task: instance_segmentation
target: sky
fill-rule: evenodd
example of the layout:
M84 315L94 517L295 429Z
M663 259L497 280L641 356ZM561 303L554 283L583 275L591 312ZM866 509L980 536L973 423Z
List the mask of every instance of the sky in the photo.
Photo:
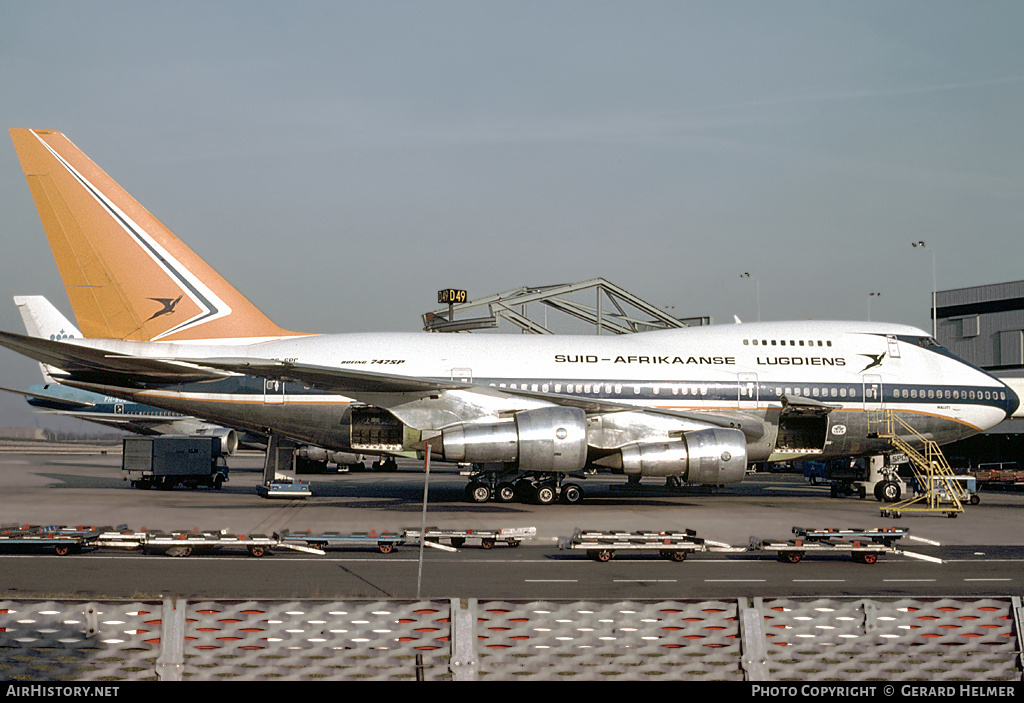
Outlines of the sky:
M442 288L466 288L470 299L517 287L567 283L602 277L682 317L709 315L717 323L763 320L868 318L929 328L933 262L939 291L1023 279L1024 242L1024 44L1024 4L1016 0L963 1L693 0L434 1L150 2L0 0L0 121L4 126L58 129L280 326L308 332L416 331ZM0 143L0 330L23 331L12 296L43 294L70 317L72 313L9 137ZM22 388L40 381L36 363L0 349L0 386ZM21 397L0 393L0 427L53 424L34 415Z

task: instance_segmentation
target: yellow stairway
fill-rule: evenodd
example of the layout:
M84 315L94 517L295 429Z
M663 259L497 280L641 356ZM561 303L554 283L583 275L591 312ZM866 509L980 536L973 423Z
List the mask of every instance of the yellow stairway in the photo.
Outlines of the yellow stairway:
M943 512L954 518L964 511L964 502L968 497L964 488L954 477L954 473L937 443L921 434L903 419L890 410L878 410L871 413L868 421L877 428L877 437L889 440L893 448L907 456L921 491L918 495L882 509L882 516L899 518L902 512Z

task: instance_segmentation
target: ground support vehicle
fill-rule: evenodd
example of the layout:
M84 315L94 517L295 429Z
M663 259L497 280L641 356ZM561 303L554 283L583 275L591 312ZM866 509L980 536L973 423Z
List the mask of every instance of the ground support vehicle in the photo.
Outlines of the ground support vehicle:
M485 549L490 549L499 543L504 543L511 547L518 547L524 539L536 536L536 527L512 528L504 528L496 530L489 530L471 529L467 530L451 529L442 529L435 527L427 527L425 531L425 539L429 542L439 543L442 539L448 541L452 546L457 548L466 544L467 540L480 540L480 546ZM418 539L420 535L420 530L410 528L405 531L405 535L410 539Z
M262 486L257 486L257 492L261 497L271 499L284 499L307 498L311 497L312 495L309 483L296 479L275 479Z
M374 547L383 554L387 554L391 552L397 547L405 544L408 536L404 533L395 533L387 532L377 533L373 531L367 532L343 533L330 531L315 533L309 530L293 532L287 530L275 535L283 545L290 546L295 545L319 550Z
M189 556L195 553L205 553L226 549L245 549L251 556L262 557L272 548L285 548L322 555L322 551L302 545L285 543L276 536L230 534L227 530L213 531L188 530L172 531L141 531L122 530L102 533L97 540L97 546L131 549L138 549L145 553L159 553L169 556Z
M847 460L815 461L809 460L802 462L805 475L811 485L829 483L831 498L837 498L854 495L862 499L867 496L867 489L864 483L869 477L868 468L859 460Z
M126 480L131 482L132 487L143 489L156 488L169 491L179 484L193 489L201 486L219 489L229 478L220 438L215 436L197 435L166 435L157 437L126 437L123 441L122 469Z
M617 551L640 553L656 553L663 558L678 562L685 560L688 553L707 550L706 540L696 536L696 532L691 530L655 532L643 531L636 532L581 530L577 528L571 538L559 538L559 549L584 550L588 557L600 562L608 562Z
M989 463L980 465L969 474L975 479L977 489L1010 489L1024 487L1024 472L1017 463ZM971 503L975 503L976 494L971 496Z
M796 564L809 554L831 554L849 552L854 560L869 564L875 563L881 554L896 553L895 542L908 534L907 528L838 529L834 528L812 529L793 526L792 531L796 535L796 539L786 540L761 539L756 537L750 537L750 549L755 550L776 552L779 560Z
M30 525L16 526L6 525L0 528L0 547L25 548L44 548L52 550L56 555L61 556L82 551L84 547L93 546L102 531L109 528L87 527L47 526L34 526Z

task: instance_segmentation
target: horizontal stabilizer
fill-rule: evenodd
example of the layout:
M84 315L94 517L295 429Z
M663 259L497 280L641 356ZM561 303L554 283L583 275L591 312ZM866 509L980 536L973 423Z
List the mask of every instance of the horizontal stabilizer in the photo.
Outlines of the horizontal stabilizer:
M33 398L44 402L43 407L59 410L77 410L95 407L95 403L74 400L69 398L64 398L49 394L45 394L0 387L0 391L8 392L23 396L27 398Z
M220 378L223 374L207 369L198 369L178 363L154 359L116 355L106 351L67 342L51 341L8 332L0 332L0 345L8 348L47 365L62 370L69 379L130 387L138 387L149 384L183 383Z

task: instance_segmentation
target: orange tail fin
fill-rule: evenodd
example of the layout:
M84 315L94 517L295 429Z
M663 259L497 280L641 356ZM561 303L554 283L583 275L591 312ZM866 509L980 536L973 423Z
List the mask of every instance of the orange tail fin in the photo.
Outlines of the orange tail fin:
M264 339L298 335L278 327L210 267L59 132L34 129L11 129L11 135L81 331L88 338L179 341L214 339Z

